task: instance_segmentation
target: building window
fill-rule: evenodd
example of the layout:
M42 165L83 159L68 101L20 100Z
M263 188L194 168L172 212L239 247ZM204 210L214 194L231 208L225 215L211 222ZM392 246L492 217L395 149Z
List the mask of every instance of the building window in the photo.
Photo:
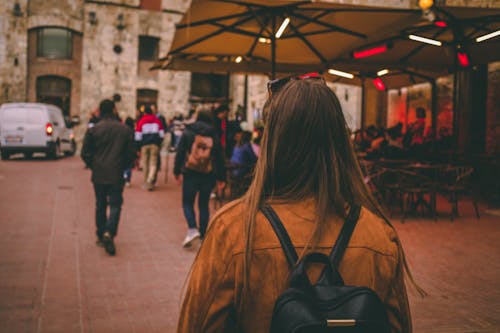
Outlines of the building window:
M159 38L148 36L140 36L139 39L139 60L143 60L150 61L156 60L158 58L159 46Z
M55 59L71 59L72 55L72 33L70 30L59 28L42 28L37 31L37 56L46 58Z
M141 9L150 10L161 11L161 0L141 0L140 3L140 7Z

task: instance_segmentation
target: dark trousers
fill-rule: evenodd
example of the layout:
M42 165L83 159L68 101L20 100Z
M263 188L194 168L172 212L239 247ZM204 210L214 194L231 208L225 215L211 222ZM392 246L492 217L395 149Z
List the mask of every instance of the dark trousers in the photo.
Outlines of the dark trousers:
M123 183L118 184L94 184L95 195L96 199L96 209L95 213L96 225L96 235L100 238L107 231L114 237L117 233L118 226L123 200ZM109 204L109 218L107 215L107 208Z
M215 179L213 175L193 174L186 174L183 176L182 197L183 211L189 228L197 228L194 205L196 194L199 193L198 199L199 221L199 231L202 238L203 238L209 221L209 205L210 195L215 185Z

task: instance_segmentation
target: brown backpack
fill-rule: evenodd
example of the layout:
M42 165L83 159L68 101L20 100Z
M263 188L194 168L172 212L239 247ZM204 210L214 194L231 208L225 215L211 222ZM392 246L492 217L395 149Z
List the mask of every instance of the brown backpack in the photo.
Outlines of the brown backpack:
M189 151L187 155L185 167L187 169L202 173L210 173L213 169L212 165L211 152L214 144L214 140L211 136L195 135L194 140Z

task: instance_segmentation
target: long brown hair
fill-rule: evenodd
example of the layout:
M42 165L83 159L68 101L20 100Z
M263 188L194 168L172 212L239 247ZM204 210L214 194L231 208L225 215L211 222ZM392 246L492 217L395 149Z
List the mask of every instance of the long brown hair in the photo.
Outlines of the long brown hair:
M261 144L261 153L256 166L254 180L242 200L247 208L244 219L245 227L245 253L242 297L245 297L249 291L250 266L256 216L262 203L269 200L277 200L287 202L297 202L307 198L314 198L316 205L316 217L315 226L307 247L301 255L313 250L317 245L329 217L334 216L346 217L346 207L355 203L363 206L386 220L390 224L364 182L361 170L349 137L350 132L348 128L337 97L333 92L322 80L313 79L292 80L271 97L266 103L264 119L266 124ZM403 255L404 267L413 283L411 275Z

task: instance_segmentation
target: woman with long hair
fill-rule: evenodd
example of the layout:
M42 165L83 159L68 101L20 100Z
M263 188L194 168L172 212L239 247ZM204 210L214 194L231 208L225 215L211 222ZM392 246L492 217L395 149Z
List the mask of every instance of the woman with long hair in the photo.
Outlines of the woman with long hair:
M223 207L211 221L208 232L193 265L183 302L177 332L268 332L275 300L287 287L289 268L279 241L270 224L258 209L265 203L272 206L283 223L300 258L310 252L319 252L329 255L351 206L355 204L362 206L358 222L339 267L339 271L346 285L366 286L374 290L385 305L392 332L411 332L411 320L404 280L405 270L412 281L396 231L385 217L364 182L349 136L349 132L338 99L318 74L269 82L270 96L265 108L265 127L261 147L261 154L257 162L254 178L249 190L242 198ZM321 273L322 266L314 264L308 270L309 278L315 282Z

